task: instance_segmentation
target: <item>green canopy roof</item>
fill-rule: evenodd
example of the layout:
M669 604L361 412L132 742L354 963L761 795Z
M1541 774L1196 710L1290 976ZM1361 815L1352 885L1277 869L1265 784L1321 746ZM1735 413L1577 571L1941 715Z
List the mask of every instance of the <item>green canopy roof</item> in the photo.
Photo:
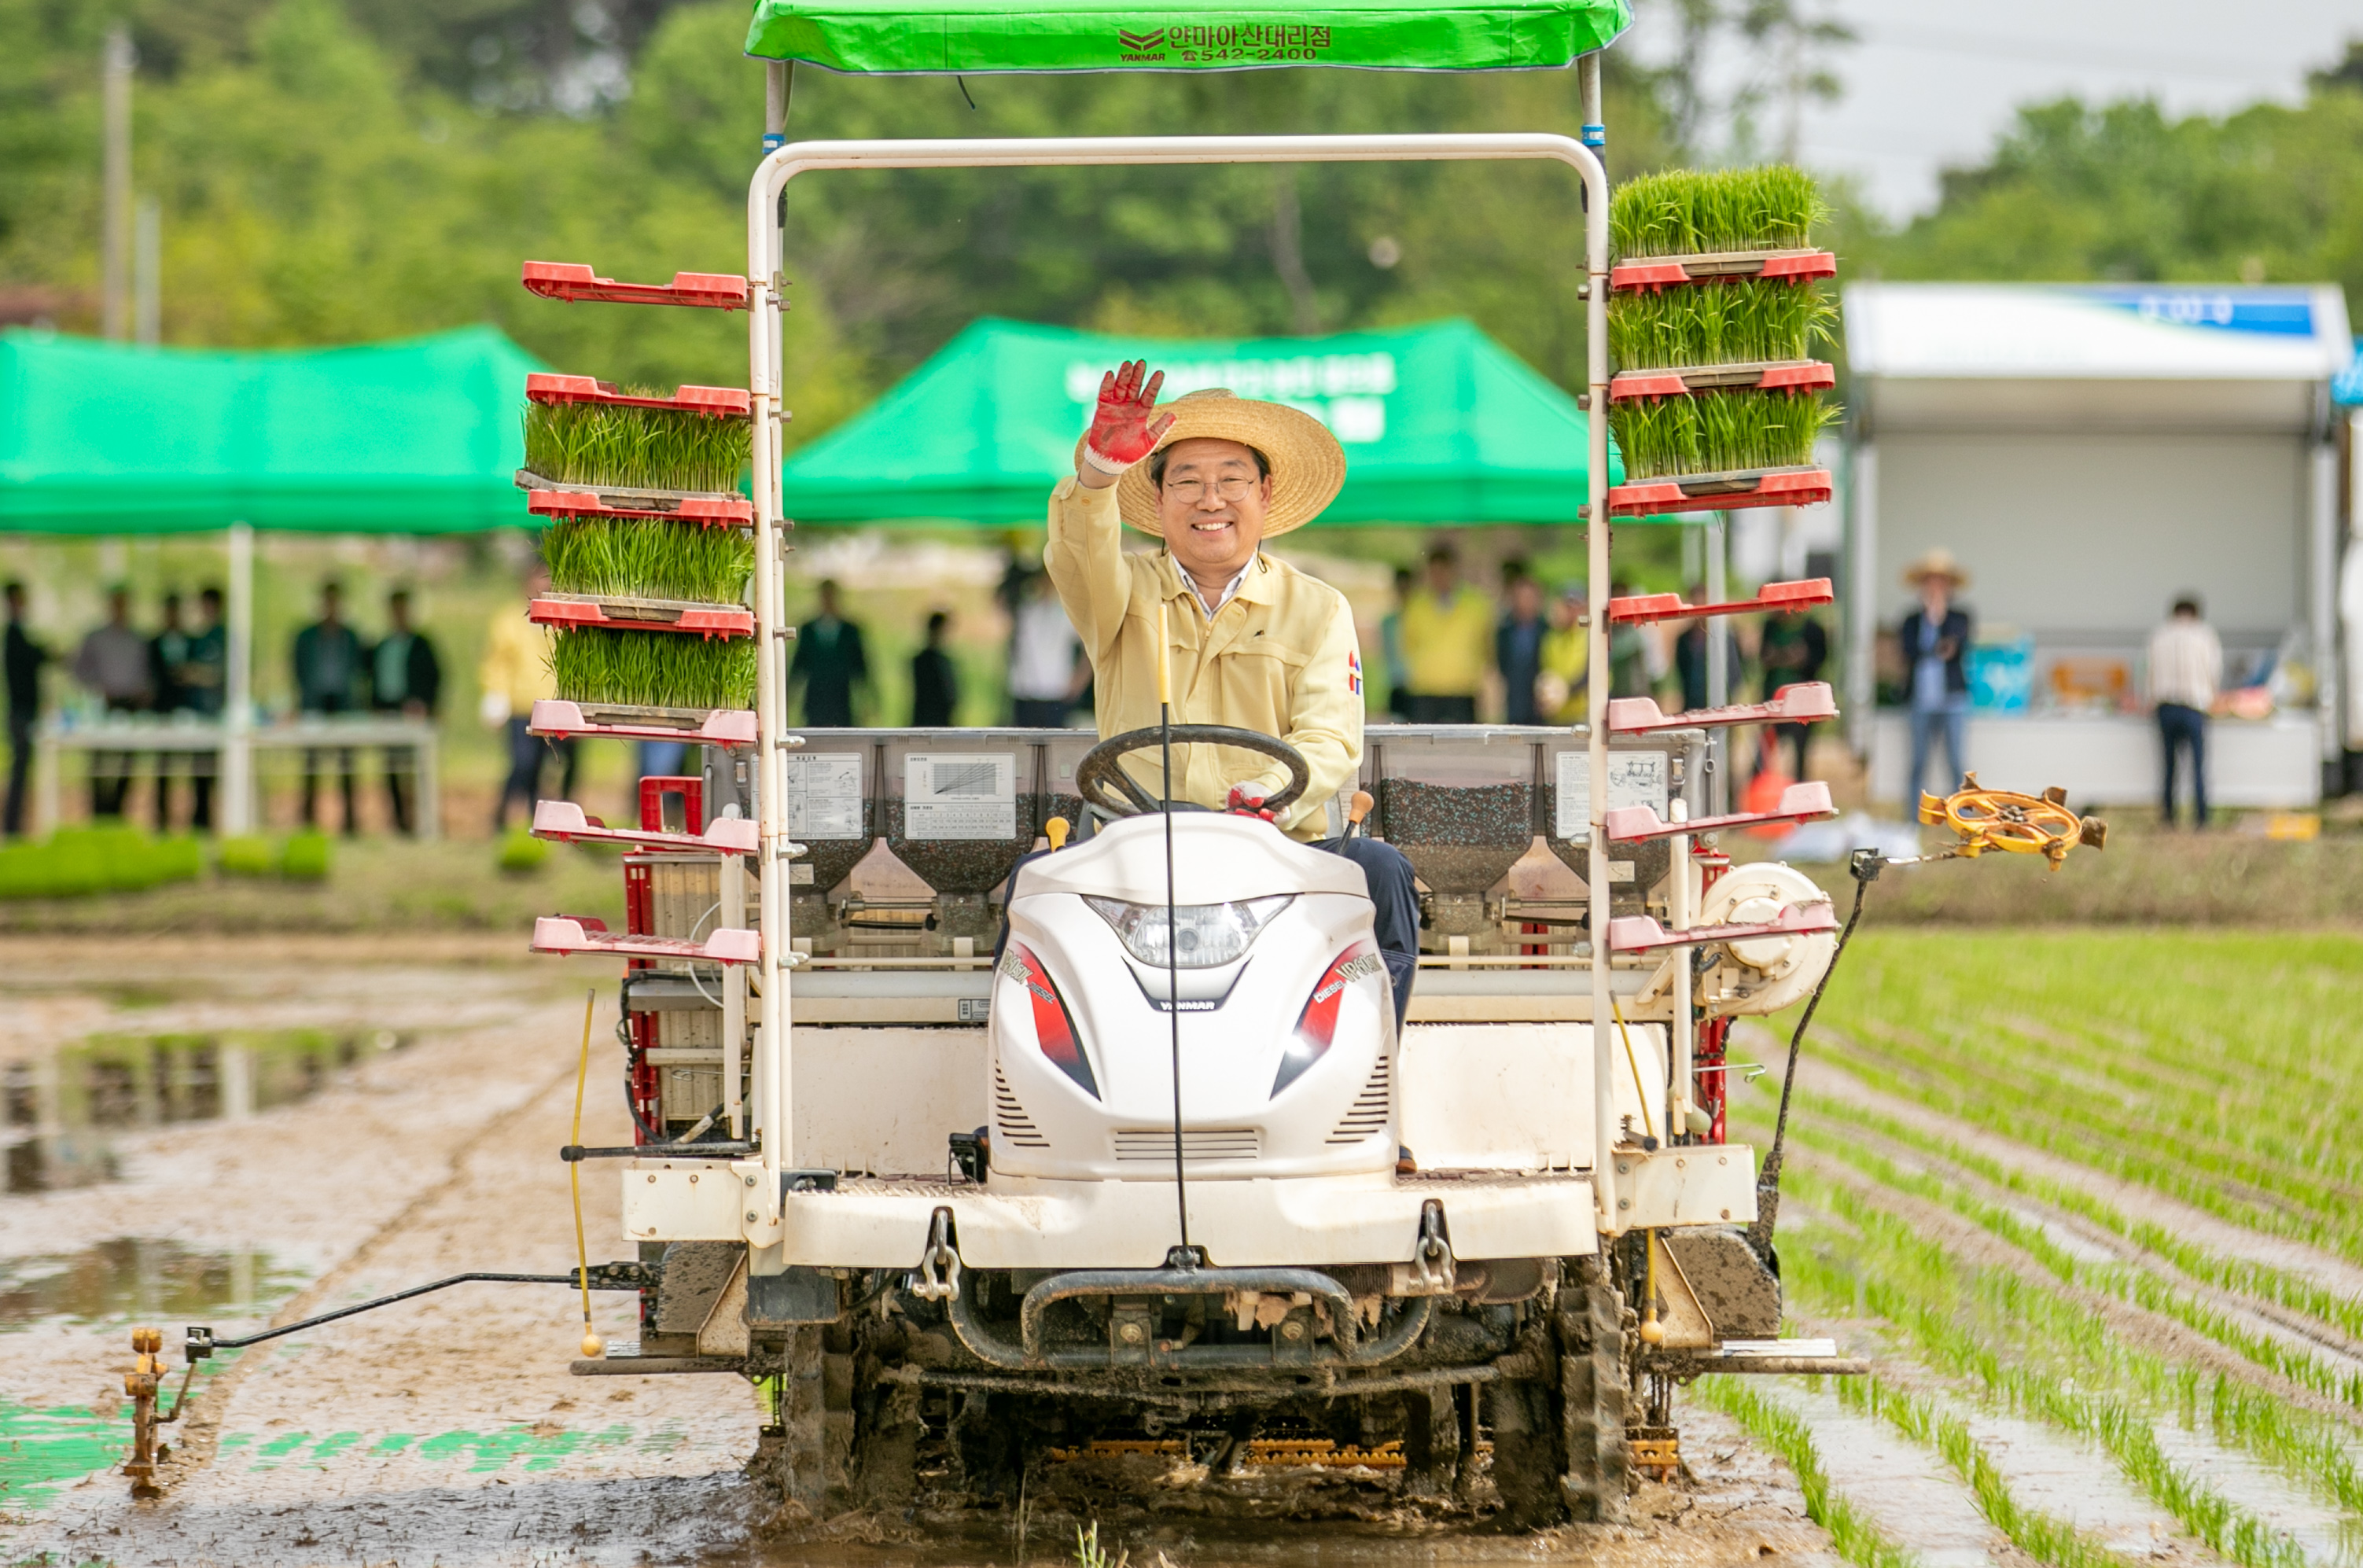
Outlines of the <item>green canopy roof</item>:
M1082 71L1228 70L1310 65L1441 70L1481 70L1563 67L1613 41L1631 22L1630 0L1261 0L1236 6L1160 0L756 0L745 50L750 56L799 61L844 72L900 73Z
M497 330L482 326L410 340L330 350L225 351L134 347L27 330L0 331L0 532L149 534L219 529L239 520L265 528L363 533L449 533L529 524L513 473L523 462L520 417L526 373L543 367Z
M1573 522L1587 495L1587 417L1570 397L1463 319L1319 338L1162 339L1110 336L988 318L972 324L867 411L793 454L782 467L783 511L809 523L897 520L1039 525L1052 484L1073 469L1073 452L1104 369L1139 356L1166 372L1165 396L1210 386L1291 404L1320 417L1339 438L1349 465L1344 491L1315 526L1384 523Z

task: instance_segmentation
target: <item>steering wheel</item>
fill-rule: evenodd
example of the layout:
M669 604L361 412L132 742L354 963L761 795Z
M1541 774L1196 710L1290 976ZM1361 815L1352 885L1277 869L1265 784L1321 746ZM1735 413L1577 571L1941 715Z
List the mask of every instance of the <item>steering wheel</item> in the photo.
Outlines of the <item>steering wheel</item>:
M1111 817L1158 813L1163 806L1117 764L1132 752L1157 749L1163 734L1159 728L1144 728L1101 741L1078 764L1075 774L1077 791L1087 804ZM1264 809L1278 813L1298 801L1309 784L1309 765L1296 750L1281 740L1255 731L1221 725L1184 724L1171 727L1173 744L1220 745L1255 752L1282 763L1292 773L1288 785L1261 803Z

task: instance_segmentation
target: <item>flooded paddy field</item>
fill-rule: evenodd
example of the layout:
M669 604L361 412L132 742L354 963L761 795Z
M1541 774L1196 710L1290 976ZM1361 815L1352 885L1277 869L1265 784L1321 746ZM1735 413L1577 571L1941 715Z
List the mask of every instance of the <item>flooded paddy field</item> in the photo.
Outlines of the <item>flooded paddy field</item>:
M1632 1524L1511 1535L1485 1518L1481 1484L1464 1506L1406 1507L1386 1466L1273 1464L1213 1476L1186 1451L1075 1454L1030 1474L1021 1505L810 1519L745 1473L765 1418L752 1389L735 1375L574 1378L579 1298L548 1284L471 1284L213 1360L171 1442L163 1499L134 1504L121 1474L129 1327L161 1325L177 1385L181 1329L207 1323L226 1337L469 1269L563 1273L574 1259L565 1166L585 986L599 984L583 1142L627 1142L607 966L525 962L512 938L150 942L132 962L100 942L0 943L0 1075L12 1180L0 1203L0 1542L10 1563L691 1563L931 1568L1075 1562L1078 1527L1134 1568L1529 1562L2095 1567L2134 1560L2285 1568L2362 1559L2363 1218L2344 1133L2363 1110L2363 1056L2335 1032L2335 991L2363 965L2363 944L2344 937L1867 936L1833 989L1795 1116L1781 1247L1793 1333L1835 1336L1876 1369L1864 1380L1724 1379L1679 1395L1685 1470L1635 1495ZM582 1188L594 1260L622 1257L615 1183L591 1172ZM1770 1073L1736 1105L1735 1137L1769 1138ZM629 1294L594 1296L599 1333L634 1337ZM1753 1029L1734 1055L1778 1062L1773 1033Z

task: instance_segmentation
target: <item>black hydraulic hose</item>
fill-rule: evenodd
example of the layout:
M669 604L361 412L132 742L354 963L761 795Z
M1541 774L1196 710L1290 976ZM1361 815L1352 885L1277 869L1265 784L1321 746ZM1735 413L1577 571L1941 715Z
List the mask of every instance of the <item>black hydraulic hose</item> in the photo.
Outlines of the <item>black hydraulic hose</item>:
M1854 851L1847 867L1857 884L1850 914L1839 936L1829 962L1803 1011L1790 1043L1774 1137L1760 1173L1758 1186L1758 1215L1747 1229L1747 1239L1752 1249L1768 1262L1778 1215L1785 1134L1802 1044L1825 991L1862 915L1869 884L1876 880L1886 860L1875 848Z
M462 1284L474 1282L552 1284L569 1287L607 1290L639 1290L654 1283L650 1271L637 1263L607 1263L587 1270L587 1280L575 1273L547 1274L476 1272L459 1274L237 1339L218 1340L208 1327L191 1327L186 1330L185 1353L190 1362L205 1359L216 1351L243 1349L289 1334Z

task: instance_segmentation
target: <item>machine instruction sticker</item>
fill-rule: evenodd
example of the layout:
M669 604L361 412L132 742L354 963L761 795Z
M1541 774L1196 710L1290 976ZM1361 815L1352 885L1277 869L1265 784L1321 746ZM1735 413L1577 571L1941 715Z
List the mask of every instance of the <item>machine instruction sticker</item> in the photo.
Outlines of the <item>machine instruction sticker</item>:
M904 838L913 840L1005 840L1016 837L1015 753L908 754L905 758L904 803Z
M819 753L792 752L784 759L785 774L786 833L795 840L861 840L866 837L863 808L863 753L857 751Z
M1607 808L1612 809L1647 805L1663 819L1669 808L1669 754L1654 751L1611 751L1608 754ZM1589 752L1583 750L1569 750L1558 753L1554 835L1563 840L1584 842L1589 840Z

